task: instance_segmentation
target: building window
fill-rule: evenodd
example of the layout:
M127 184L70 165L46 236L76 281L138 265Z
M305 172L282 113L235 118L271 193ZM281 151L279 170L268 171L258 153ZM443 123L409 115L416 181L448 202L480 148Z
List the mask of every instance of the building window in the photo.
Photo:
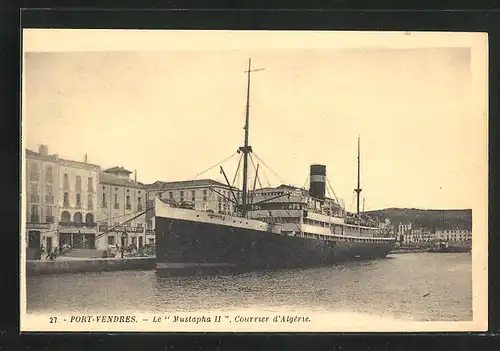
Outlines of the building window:
M180 202L184 202L184 192L182 191L180 191Z
M207 201L207 190L203 190L203 201Z
M77 193L76 196L76 208L80 209L81 207L81 195Z
M88 183L87 188L89 193L93 193L94 191L93 182L93 178L91 177L88 178Z
M105 208L107 207L106 198L106 194L102 194L102 207Z
M33 181L39 181L39 175L38 164L36 163L32 163L30 169L30 180Z
M115 209L119 209L120 208L118 200L118 194L115 194L114 199L114 207Z
M221 213L222 211L222 206L220 202L218 204L218 212Z
M63 179L63 189L65 190L69 190L69 177L68 173L65 173Z
M108 236L108 245L115 245L115 237L113 236Z
M34 203L38 203L39 201L39 188L38 183L31 183L30 186L30 202Z
M39 212L38 205L32 205L31 208L30 218L30 222L39 222Z
M87 206L88 210L93 210L93 196L92 194L88 194L87 199L87 203L88 201Z
M126 209L129 210L131 209L130 198L130 197L128 194L126 197Z
M153 238L149 238L148 240L150 245L154 244L154 239Z
M46 222L49 223L54 223L54 219L52 211L52 206L46 206Z
M52 166L47 166L46 169L45 182L48 183L52 183L53 181L53 170Z
M196 195L195 197L196 193L195 190L192 190L191 194L192 196L192 202L196 202L195 201Z
M61 218L61 222L66 223L70 222L71 221L70 217L70 213L68 211L64 211L63 213L62 211Z
M138 197L138 198L137 202L138 200L137 209L138 211L142 211L142 206L141 197Z
M86 216L86 218L85 222L88 224L93 224L94 222L94 217L92 213L88 213Z
M81 176L77 175L76 177L76 181L75 186L76 191L81 191Z
M54 202L54 198L52 192L52 185L50 184L45 186L45 202L48 204L53 204Z
M169 193L169 198L172 199L173 199L173 193L171 190Z
M68 192L64 192L63 195L63 207L69 207L69 194Z
M80 212L76 212L74 215L74 222L77 223L82 223L83 219L82 214Z

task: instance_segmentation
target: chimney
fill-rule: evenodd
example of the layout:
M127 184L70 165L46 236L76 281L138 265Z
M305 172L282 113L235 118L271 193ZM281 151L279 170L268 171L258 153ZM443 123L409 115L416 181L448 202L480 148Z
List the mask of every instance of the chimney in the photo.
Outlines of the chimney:
M134 182L137 183L137 171L138 170L134 169Z
M42 156L48 156L48 146L43 144L42 144L40 145L39 146L39 154Z
M87 163L87 153L85 153L84 158L84 162Z
M309 195L323 202L324 202L325 198L326 186L326 165L321 165L315 164L310 166L310 182Z

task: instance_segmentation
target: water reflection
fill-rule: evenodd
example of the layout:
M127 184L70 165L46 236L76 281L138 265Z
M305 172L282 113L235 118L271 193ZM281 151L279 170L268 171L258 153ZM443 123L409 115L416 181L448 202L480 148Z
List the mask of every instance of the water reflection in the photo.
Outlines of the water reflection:
M385 316L410 320L470 320L472 316L472 275L470 254L402 254L375 261L355 262L327 267L253 272L248 273L190 277L163 277L152 271L130 271L31 277L27 281L28 312L40 312L78 310L83 312L128 311L139 312L208 311L252 308L269 311L287 310L291 311L300 310L339 312L354 312L368 315Z

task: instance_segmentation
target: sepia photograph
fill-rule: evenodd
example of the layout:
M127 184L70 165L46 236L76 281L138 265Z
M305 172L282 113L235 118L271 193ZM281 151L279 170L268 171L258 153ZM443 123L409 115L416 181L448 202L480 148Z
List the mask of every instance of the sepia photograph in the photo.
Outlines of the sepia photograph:
M370 332L487 331L488 314L488 193L488 50L486 33L302 31L220 31L24 29L22 46L21 229L21 331L248 332Z

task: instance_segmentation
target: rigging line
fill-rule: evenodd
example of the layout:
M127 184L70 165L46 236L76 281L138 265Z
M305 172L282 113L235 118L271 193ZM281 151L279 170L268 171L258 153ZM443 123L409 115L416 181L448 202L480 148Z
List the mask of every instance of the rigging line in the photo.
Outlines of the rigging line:
M192 179L193 179L204 173L205 173L214 168L225 162L231 158L236 154L239 153L236 151L230 156L219 162L218 164L214 165L207 169L197 174L196 176L192 177ZM163 183L162 187L158 190L155 190L156 195L161 194L162 194L167 190L167 183L169 182L161 182Z
M349 207L349 212L352 208L352 207L354 200L355 196L354 194L351 202L351 203Z
M96 225L97 224L109 221L110 220L119 218L133 215L143 211L145 210L142 210L138 211L132 212L128 214L109 217L108 218L95 221ZM57 232L57 231L62 228L57 229L44 231L41 231L40 234L53 233ZM81 223L85 223L87 222L83 222Z
M337 203L340 205L339 199L338 198L329 180L329 178L326 178L329 188L329 189L332 193Z
M139 215L137 215L130 219L122 223L123 224L113 226L112 228L94 237L94 241L109 234L111 232L122 227L127 223L145 214L149 211L155 208L153 207L141 212ZM60 252L62 253L67 253L74 250L84 244L84 242L82 242L66 250L62 251ZM125 232L127 231L125 230L121 230Z
M252 154L248 154L250 155L250 157L252 164L253 165L255 170L257 169L257 168L253 159ZM262 188L262 185L259 177L257 173L257 178L256 176L257 181L259 184L260 188Z
M306 188L308 183L309 183L310 177L311 176L307 175L306 179L303 185L304 190Z
M286 184L285 183L282 178L277 175L276 172L275 172L254 152L255 155L263 165L269 169L282 183L282 184Z
M236 154L239 153L236 151L231 155L218 163L214 165L199 173L195 176L192 178L195 178L202 174L203 174L225 162L231 158Z
M144 209L140 209L142 210L135 211L124 215L120 215L106 218L106 219L97 220L96 223L98 223L105 222L110 220L119 218L133 215L140 212L144 211Z
M260 182L257 171L258 166L256 164L254 159L253 158L252 154L250 152L249 156L251 163L255 172L257 176L253 178L254 182L259 182L260 185Z
M271 187L272 186L269 180L269 176L268 178L267 175L265 171L265 168L261 168L261 171L263 175L263 177L266 182L268 187ZM258 179L260 187L263 188L262 184L260 180L260 178ZM258 157L257 154L256 157Z
M235 182L238 176L240 168L242 157L243 159L243 154L241 154L238 162L236 171L235 172L231 186L235 187L234 186Z

